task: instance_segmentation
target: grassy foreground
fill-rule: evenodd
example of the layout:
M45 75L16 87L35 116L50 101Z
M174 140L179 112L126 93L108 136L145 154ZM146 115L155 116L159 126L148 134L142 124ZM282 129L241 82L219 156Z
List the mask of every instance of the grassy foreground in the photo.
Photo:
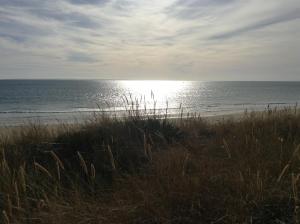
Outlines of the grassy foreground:
M133 114L125 119L108 118L100 116L82 125L62 125L54 127L36 124L3 132L0 139L0 223L43 223L47 224L92 223L143 223L147 224L166 223L298 223L300 218L299 210L300 176L300 116L294 108L280 111L266 111L262 113L245 113L243 119L234 121L208 122L198 117L170 120L166 119L146 118Z

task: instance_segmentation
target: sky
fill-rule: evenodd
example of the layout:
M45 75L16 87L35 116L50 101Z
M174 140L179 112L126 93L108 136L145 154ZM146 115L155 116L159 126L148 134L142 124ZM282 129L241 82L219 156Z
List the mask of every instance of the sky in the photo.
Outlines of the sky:
M145 79L196 80L300 80L300 0L295 0L0 0L0 79Z

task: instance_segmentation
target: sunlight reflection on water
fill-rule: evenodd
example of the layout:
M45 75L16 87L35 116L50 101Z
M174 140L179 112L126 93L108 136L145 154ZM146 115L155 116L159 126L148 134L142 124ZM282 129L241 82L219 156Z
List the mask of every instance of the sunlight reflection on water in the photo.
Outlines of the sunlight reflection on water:
M157 108L164 108L168 105L172 107L179 107L182 102L180 100L180 96L187 92L192 82L182 81L156 81L150 80L152 81L120 81L119 83L123 90L126 97L131 97L135 100L136 99L143 99L140 101L142 105L146 104L148 108L153 107L153 103L156 103Z
M163 113L168 106L168 115L177 116L182 111L178 108L183 108L186 113L198 113L202 116L206 116L231 113L242 112L246 109L253 110L262 110L266 108L269 103L274 107L285 107L300 102L300 82L220 82L176 81L150 81L94 80L0 80L0 124L17 124L29 119L34 120L38 119L43 122L56 119L66 121L83 116L89 116L91 113L104 111L109 115L116 113L124 114L124 110L130 108L131 101L135 104L139 104L139 109L159 109Z

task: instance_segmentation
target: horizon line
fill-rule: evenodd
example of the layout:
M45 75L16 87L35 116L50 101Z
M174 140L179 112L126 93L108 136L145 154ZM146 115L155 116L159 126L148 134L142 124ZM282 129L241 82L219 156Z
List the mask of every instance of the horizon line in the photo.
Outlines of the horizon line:
M4 78L5 79L0 78L0 81L169 81L188 82L300 82L300 80L190 80L172 79L116 79L88 78L8 78L10 79Z

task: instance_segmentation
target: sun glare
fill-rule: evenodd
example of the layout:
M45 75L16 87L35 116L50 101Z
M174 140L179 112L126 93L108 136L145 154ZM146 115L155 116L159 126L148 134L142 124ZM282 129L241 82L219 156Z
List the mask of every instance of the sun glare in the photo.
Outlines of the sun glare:
M127 92L132 94L136 96L143 96L148 97L149 95L154 97L157 100L168 99L166 98L172 97L186 88L187 84L187 82L181 81L154 81L150 80L152 81L122 81L121 84L123 88L127 90Z
M156 104L157 108L165 108L167 103L168 102L172 102L177 105L168 105L171 106L179 106L176 104L180 104L180 102L174 102L173 99L178 98L178 94L179 95L188 87L189 83L184 81L160 81L153 80L149 81L121 81L120 84L122 88L124 88L125 92L129 95L134 99L144 99L144 103L149 107L153 107L153 102L157 103Z

